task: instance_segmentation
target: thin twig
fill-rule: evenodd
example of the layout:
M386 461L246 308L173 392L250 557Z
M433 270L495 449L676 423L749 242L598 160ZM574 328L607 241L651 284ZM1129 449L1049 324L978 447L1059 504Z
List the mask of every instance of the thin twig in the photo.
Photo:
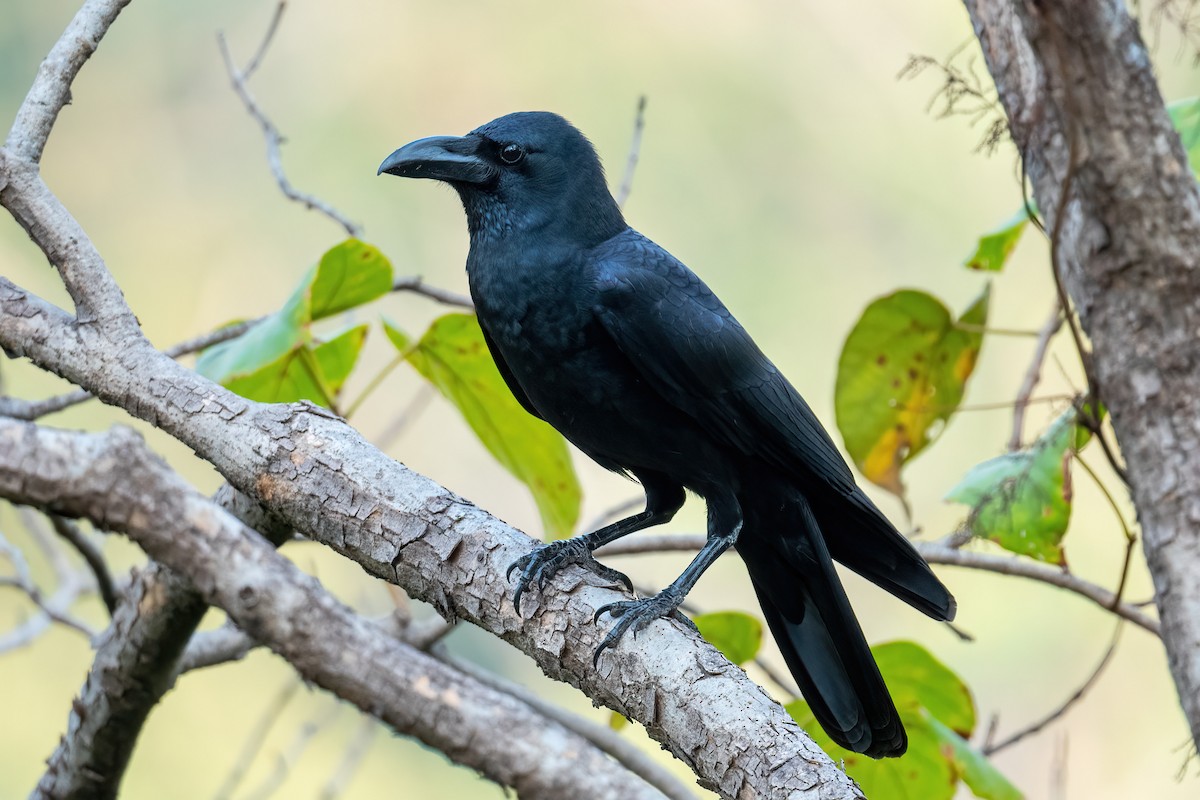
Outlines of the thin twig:
M1063 715L1082 698L1097 681L1110 662L1118 644L1125 621L1118 621L1113 636L1107 649L1099 662L1087 679L1059 706L1047 715L998 743L983 748L983 753L988 756L995 754L1040 731Z
M630 146L621 183L617 193L616 200L619 207L623 208L631 192L633 179L639 159L645 123L645 110L647 102L647 95L641 95L638 100Z
M607 509L590 521L583 527L583 531L594 531L607 524L624 516L630 512L642 506L645 502L644 497L634 497L623 501Z
M250 800L265 800L274 794L286 780L291 770L300 760L317 735L329 728L343 709L342 704L333 699L325 711L312 716L297 729L286 747L277 753L272 770L255 788L245 796Z
M238 70L224 33L218 33L218 43L233 88L242 101L247 111L260 125L266 144L268 165L282 193L289 199L321 213L342 227L350 237L358 237L361 231L360 227L338 211L331 205L311 194L300 192L292 186L283 168L281 155L282 135L258 104L246 85L246 81L258 67L278 27L287 2L279 2L266 33L254 57L244 70Z
M1013 427L1008 446L1009 451L1019 450L1022 444L1025 413L1031 402L1032 394L1040 380L1042 367L1050 343L1062 324L1063 318L1061 302L1056 299L1051 313L1046 322L1038 332L1038 338L1034 353L1016 397L1013 407Z
M50 514L48 517L56 533L71 544L85 561L95 579L98 592L110 615L116 610L118 599L114 583L106 561L100 550L74 522L55 514Z
M408 291L427 297L443 304L474 310L474 304L470 297L426 284L421 276L407 276L395 279L391 290L395 292Z
M409 402L378 436L371 439L379 449L386 451L396 442L421 415L427 408L438 392L427 382L423 382L414 394Z
M272 699L248 734L240 753L214 797L220 800L231 798L259 753L271 729L302 685L301 680L291 676L285 685Z
M1120 602L1113 606L1115 593L1067 572L1027 559L961 550L951 546L945 540L938 542L913 542L918 551L929 563L956 566L1031 579L1065 589L1088 599L1117 615L1156 635L1160 635L1160 623L1131 604ZM703 534L645 534L634 538L622 539L597 549L595 553L598 557L679 551L697 551L707 539Z
M368 753L375 736L380 728L377 720L364 714L361 718L358 726L335 770L322 788L318 796L320 800L335 800L345 792L355 773Z
M1120 605L1127 582L1134 547L1137 539L1136 535L1130 528L1116 499L1094 470L1077 452L1074 458L1090 477L1106 499L1117 518L1126 542L1125 552L1117 589L1114 593L1111 609Z
M0 653L29 643L53 622L77 631L92 639L96 634L88 626L68 613L70 607L83 591L84 584L75 573L61 576L59 586L51 597L47 598L33 580L28 564L19 548L15 547L0 531L0 554L10 562L14 571L14 576L0 576L0 586L13 588L25 594L44 616L27 621L16 629L0 637Z

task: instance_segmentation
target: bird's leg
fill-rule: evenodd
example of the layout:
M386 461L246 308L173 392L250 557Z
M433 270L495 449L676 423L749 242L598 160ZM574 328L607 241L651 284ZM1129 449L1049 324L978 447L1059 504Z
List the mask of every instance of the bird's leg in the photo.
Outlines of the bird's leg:
M644 511L623 519L584 535L543 545L513 562L505 574L509 579L514 571L520 571L513 599L515 608L519 613L522 594L535 584L541 592L553 575L569 564L577 564L610 582L623 585L632 592L632 582L623 573L599 563L592 555L592 551L605 544L642 529L669 521L683 504L685 497L683 488L656 474L639 475L646 493L646 507Z
M700 577L717 558L735 544L742 527L741 510L736 500L731 495L721 504L709 499L709 529L706 543L679 577L655 596L642 599L618 601L601 607L595 612L594 620L607 613L617 620L594 654L594 666L604 650L614 645L630 630L636 638L636 633L654 620L674 612Z

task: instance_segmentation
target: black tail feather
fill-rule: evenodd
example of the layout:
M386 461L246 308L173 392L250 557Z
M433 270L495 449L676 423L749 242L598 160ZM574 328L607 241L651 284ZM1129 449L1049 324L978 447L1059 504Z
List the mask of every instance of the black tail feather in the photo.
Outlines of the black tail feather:
M887 519L861 490L856 489L850 497L839 495L826 498L823 503L814 503L814 509L830 554L837 561L935 620L952 621L956 612L956 601L913 546Z
M805 501L798 496L788 499L775 520L755 520L757 529L744 530L737 546L744 559L770 629L804 697L824 730L841 747L876 758L902 755L907 745L906 733L832 564L816 520ZM774 530L757 527L767 521Z

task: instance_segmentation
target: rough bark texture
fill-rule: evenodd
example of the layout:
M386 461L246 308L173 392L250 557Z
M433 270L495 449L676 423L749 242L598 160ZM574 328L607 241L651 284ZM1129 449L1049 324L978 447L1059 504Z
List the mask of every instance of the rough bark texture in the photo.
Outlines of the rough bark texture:
M115 798L138 737L151 710L174 684L180 660L208 605L186 578L156 562L138 572L121 598L109 626L98 643L95 658L79 695L72 704L66 733L47 762L47 769L32 796L39 798ZM217 502L234 516L279 543L291 530L272 521L260 507L227 485L218 493Z
M1054 2L966 0L970 15L1048 228L1060 227L1055 260L1093 346L1095 377L1126 460L1172 673L1195 741L1200 744L1200 347L1200 193L1179 138L1172 129L1137 25L1119 0L1058 0ZM1071 189L1063 207L1063 185Z
M636 639L628 638L592 668L592 655L604 631L591 620L596 608L626 595L590 583L591 575L575 568L563 572L522 618L514 612L505 573L508 564L531 549L535 541L377 451L345 423L310 405L262 405L242 399L157 352L141 337L122 334L114 341L98 326L77 323L64 312L0 279L0 345L57 373L172 434L212 463L233 485L278 513L285 521L359 563L369 573L399 585L448 616L466 619L500 636L531 656L549 676L575 685L598 702L645 724L650 734L695 771L702 783L728 797L859 797L861 792L800 730L780 706L690 629L674 621L658 620Z
M279 554L269 542L208 499L195 492L145 447L139 436L121 427L101 436L57 431L24 423L0 420L0 496L72 516L86 516L105 528L124 532L168 568L186 573L203 600L223 608L242 628L289 661L301 675L382 719L399 732L417 737L459 763L475 768L525 797L549 800L572 796L585 784L590 797L614 800L662 798L659 794L580 737L531 710L514 697L497 691L390 637L348 608ZM82 788L72 796L94 797Z

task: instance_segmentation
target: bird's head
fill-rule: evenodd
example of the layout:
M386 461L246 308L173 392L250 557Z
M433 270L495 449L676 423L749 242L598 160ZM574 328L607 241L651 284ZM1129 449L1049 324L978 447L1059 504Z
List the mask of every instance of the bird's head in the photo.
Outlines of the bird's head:
M550 237L565 237L577 244L594 245L614 235L626 227L620 211L608 190L599 158L587 138L562 117L548 112L518 112L498 118L461 137L439 136L419 139L396 150L384 160L377 171L402 177L427 178L446 182L458 192L465 208L473 242L528 232Z

